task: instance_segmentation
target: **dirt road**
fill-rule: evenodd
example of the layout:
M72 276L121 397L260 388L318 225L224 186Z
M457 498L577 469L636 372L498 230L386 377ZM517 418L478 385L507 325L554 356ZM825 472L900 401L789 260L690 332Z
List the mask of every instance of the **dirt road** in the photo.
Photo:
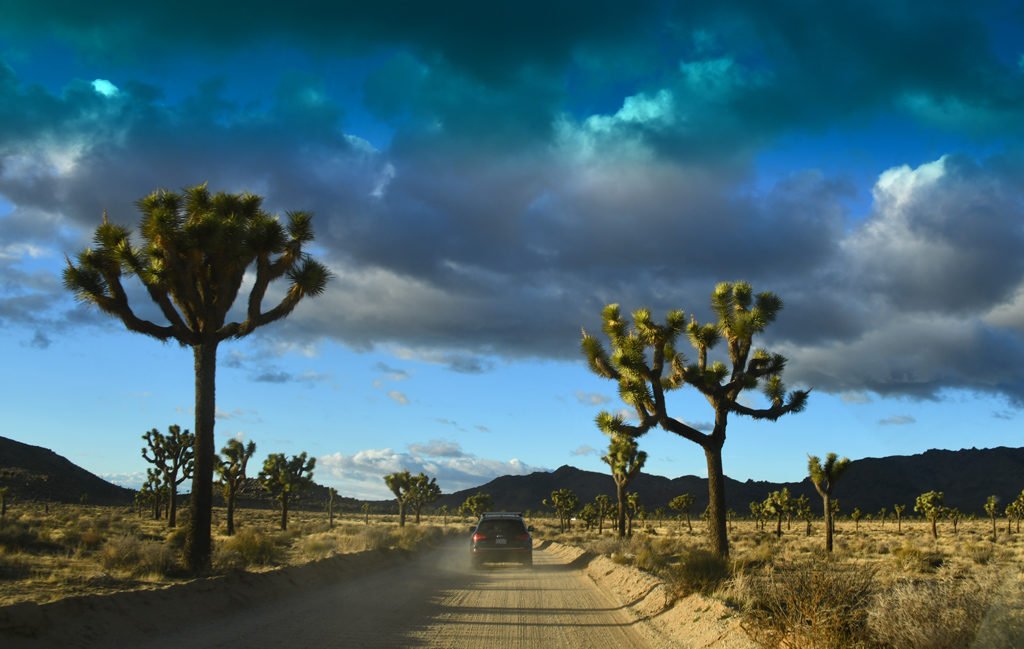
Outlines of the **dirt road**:
M210 648L351 647L447 647L452 648L513 647L649 647L622 606L595 586L582 572L553 553L537 549L533 570L503 565L475 571L468 568L468 552L463 542L422 554L419 558L309 589L292 588L288 594L251 606L232 608L227 614L205 615L204 596L192 595L187 602L174 602L134 612L141 616L161 616L161 611L178 619L174 629L154 620L148 637L137 635L148 626L134 618L130 629L113 619L100 619L113 614L98 607L81 630L74 630L75 621L69 619L67 629L52 629L36 639L16 643L20 646L136 647L150 649Z

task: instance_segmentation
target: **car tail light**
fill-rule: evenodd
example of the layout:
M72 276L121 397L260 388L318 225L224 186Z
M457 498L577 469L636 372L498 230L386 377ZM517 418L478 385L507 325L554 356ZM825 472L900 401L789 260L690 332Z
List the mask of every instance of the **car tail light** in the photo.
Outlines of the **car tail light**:
M473 535L472 540L474 541L478 541L487 539L487 536L478 533Z
M518 540L526 540L530 539L530 538L529 534L521 534L516 536L517 541Z

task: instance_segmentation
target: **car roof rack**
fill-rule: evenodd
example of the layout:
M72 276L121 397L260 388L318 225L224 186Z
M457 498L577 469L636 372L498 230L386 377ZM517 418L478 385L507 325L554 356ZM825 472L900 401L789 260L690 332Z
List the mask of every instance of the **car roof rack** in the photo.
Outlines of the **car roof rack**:
M508 511L496 511L492 512L484 512L481 517L483 518L492 517L522 517L522 512Z

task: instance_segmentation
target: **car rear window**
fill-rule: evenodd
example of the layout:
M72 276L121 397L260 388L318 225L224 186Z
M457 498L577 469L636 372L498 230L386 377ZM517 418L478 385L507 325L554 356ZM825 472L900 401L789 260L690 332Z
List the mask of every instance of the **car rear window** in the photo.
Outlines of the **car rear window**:
M507 519L505 520L485 520L480 523L479 527L480 533L489 534L516 535L525 533L525 527L522 521Z

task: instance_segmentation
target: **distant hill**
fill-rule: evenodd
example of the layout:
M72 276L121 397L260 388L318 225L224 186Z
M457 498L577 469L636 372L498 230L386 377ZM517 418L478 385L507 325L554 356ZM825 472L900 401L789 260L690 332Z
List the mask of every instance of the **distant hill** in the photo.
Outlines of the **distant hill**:
M963 512L982 514L982 506L989 495L996 495L1005 505L1024 489L1024 448L999 447L990 449L932 450L916 455L854 460L834 491L844 513L856 507L869 514L898 503L912 507L917 496L931 490L943 491L946 505L957 507ZM50 450L0 437L0 486L8 486L13 499L79 503L84 493L89 504L122 504L131 502L135 492L105 481ZM537 472L521 476L502 476L478 487L444 495L430 509L445 505L453 512L471 495L481 491L492 495L497 510L543 510L542 501L558 488L570 488L584 504L602 493L614 497L615 487L609 474L581 470L567 465L552 472ZM690 514L697 516L707 505L707 480L692 475L673 479L641 473L628 488L640 494L640 501L651 511L658 507L667 507L672 498L685 492L696 497ZM795 482L737 481L726 477L727 507L742 515L749 513L749 502L764 500L769 492L787 487L794 496L806 495L820 507L820 499L807 477ZM239 496L240 507L275 507L253 478L248 479ZM322 509L327 501L328 487L316 485L293 504L293 509ZM335 511L358 511L363 502L343 495L335 498ZM394 501L370 501L373 512L393 511ZM215 488L215 498L220 499L220 490Z
M0 485L9 487L8 495L14 500L36 500L54 502L79 503L84 496L89 504L124 504L132 502L135 491L109 483L48 449L23 443L0 436Z
M916 455L854 460L834 491L844 513L857 508L866 513L875 513L883 506L890 510L894 504L904 504L912 508L917 496L931 490L944 492L946 505L959 508L962 512L982 514L982 506L989 495L996 495L1002 503L1011 502L1024 488L1024 448L997 447L992 449L932 450ZM601 492L614 498L615 486L609 474L586 471L563 465L553 473L538 472L523 476L503 476L479 487L446 495L435 505L456 508L468 497L478 492L489 493L494 499L496 509L512 510L543 509L542 501L553 491L562 488L572 489L583 503L591 501ZM691 514L698 515L708 504L707 479L694 476L685 476L673 479L641 473L628 487L640 495L640 500L650 511L658 507L667 507L672 498L683 493L692 494L696 499ZM798 482L778 483L751 480L740 482L726 477L726 506L742 515L749 513L749 502L764 500L769 492L786 487L795 496L806 495L820 507L820 499L808 477Z

